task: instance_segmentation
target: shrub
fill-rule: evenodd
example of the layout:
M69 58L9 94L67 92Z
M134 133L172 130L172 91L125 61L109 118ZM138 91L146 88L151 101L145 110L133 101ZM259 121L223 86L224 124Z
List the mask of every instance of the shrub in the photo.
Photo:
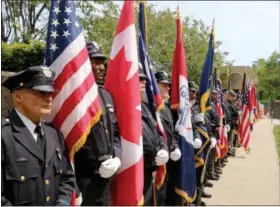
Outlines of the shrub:
M42 65L44 61L45 45L45 43L37 41L30 41L32 42L28 44L24 43L14 43L9 45L9 44L2 42L2 56L1 63L3 72L4 71L9 71L16 72L27 68L28 67L38 65Z

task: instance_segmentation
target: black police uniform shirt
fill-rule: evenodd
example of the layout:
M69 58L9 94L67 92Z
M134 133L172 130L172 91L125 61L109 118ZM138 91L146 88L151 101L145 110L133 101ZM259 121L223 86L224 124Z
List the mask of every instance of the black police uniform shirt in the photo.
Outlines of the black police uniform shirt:
M14 109L9 115L9 119L5 120L2 120L1 151L1 166L2 170L1 177L1 190L2 194L1 201L1 205L35 205L39 206L46 205L70 205L72 192L74 188L75 178L73 170L68 156L68 152L64 144L64 139L62 134L57 130L48 124L41 122L41 126L44 133L44 137L46 141L44 155L38 144L36 143L35 138Z
M231 128L233 129L237 129L237 121L239 116L238 114L238 110L239 110L235 105L233 102L229 101L228 102L228 109L230 113L231 121Z
M144 163L144 167L145 169L150 168L156 168L155 163L155 158L158 151L162 149L168 151L168 150L163 137L160 134L160 133L157 128L157 123L155 119L153 117L148 106L144 103L142 102L141 106L142 126L143 146Z
M162 125L164 129L166 136L167 140L167 144L169 152L171 152L178 148L178 135L175 134L174 122L173 120L171 111L167 103L165 103L164 106L164 110L161 111L160 114L161 119L162 123Z
M103 112L101 116L99 121L92 127L85 144L83 146L75 155L75 171L78 183L80 179L91 178L93 174L98 175L98 170L102 162L112 157L118 157L121 159L122 150L119 132L117 124L117 119L115 113L113 100L111 94L105 89L99 85L99 93Z

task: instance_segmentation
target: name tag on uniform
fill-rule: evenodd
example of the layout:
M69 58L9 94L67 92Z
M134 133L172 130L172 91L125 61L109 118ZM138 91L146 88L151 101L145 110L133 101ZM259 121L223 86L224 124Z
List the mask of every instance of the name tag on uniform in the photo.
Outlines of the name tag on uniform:
M23 157L20 157L19 159L18 157L16 161L19 162L24 162L28 161L28 159Z

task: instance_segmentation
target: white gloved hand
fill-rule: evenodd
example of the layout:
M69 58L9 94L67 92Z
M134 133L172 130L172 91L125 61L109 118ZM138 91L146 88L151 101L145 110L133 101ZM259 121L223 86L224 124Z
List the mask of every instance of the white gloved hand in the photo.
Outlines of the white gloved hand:
M204 123L204 114L202 113L197 113L199 114L195 115L194 120L195 123Z
M175 150L170 153L170 158L174 161L178 161L181 157L181 152L179 148L176 148Z
M119 167L120 167L121 163L120 159L117 157L113 158L112 158L105 160L107 161L102 162L100 167L99 170L99 174L104 178L108 178L115 174L115 173Z
M217 142L215 137L211 137L211 143L210 148L213 149L216 145Z
M168 159L169 159L169 155L167 151L165 150L159 150L157 153L155 160L156 161L156 165L159 166L164 164L167 163Z
M83 200L82 197L82 193L80 193L79 198L78 196L75 200L75 206L81 206Z
M239 110L238 113L239 116L243 113Z
M229 132L231 128L230 127L229 125L226 125L227 132Z
M193 146L196 150L197 149L201 148L202 144L202 142L199 138L195 138L194 143L193 141Z

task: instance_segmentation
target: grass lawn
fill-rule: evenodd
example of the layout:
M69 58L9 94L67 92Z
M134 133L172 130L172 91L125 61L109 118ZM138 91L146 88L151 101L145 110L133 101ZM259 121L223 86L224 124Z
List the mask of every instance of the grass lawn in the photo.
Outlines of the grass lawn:
M276 144L279 160L279 166L280 164L280 127L279 125L275 125L274 128L274 130L273 130L276 142Z

